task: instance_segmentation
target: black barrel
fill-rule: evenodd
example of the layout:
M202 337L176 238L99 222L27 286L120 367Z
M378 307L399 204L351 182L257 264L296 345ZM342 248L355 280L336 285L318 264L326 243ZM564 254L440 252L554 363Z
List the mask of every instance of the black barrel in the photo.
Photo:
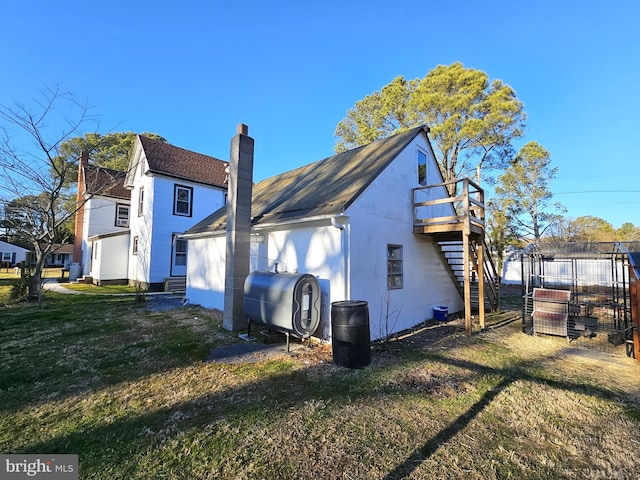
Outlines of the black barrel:
M367 301L352 300L350 301L339 301L331 303L331 328L333 361L337 365L349 368L359 368L369 365L371 360L369 314Z

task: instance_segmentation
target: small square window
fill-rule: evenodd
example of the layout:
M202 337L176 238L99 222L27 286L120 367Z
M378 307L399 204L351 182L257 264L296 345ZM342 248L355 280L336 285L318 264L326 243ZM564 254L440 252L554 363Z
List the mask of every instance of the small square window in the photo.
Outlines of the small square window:
M398 289L403 288L403 255L402 246L398 245L387 245L387 267L388 289Z

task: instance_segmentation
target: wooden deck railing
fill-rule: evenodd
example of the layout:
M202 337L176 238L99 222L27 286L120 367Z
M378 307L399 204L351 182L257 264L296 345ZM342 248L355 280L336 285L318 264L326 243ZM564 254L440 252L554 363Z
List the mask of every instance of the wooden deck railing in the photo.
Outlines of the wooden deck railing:
M414 233L432 233L461 232L482 234L484 232L485 218L484 190L468 178L456 180L412 189L413 223ZM449 196L449 191L457 192L454 196Z

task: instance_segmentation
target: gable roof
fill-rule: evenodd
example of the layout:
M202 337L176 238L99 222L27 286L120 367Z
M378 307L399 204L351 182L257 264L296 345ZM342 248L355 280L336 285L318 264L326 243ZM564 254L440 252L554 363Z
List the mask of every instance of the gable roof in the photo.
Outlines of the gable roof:
M148 172L216 186L226 189L226 170L227 163L220 159L174 146L162 141L138 135L137 138L141 145L149 167Z
M84 174L86 193L91 194L130 200L131 195L131 191L124 187L124 181L126 176L126 172L89 165L86 164Z
M400 153L418 134L429 131L426 127L418 127L407 131L310 164L261 181L253 187L252 202L252 225L269 224L315 216L330 215L337 215L344 212L370 184ZM227 214L226 205L210 215L186 231L185 235L194 235L226 229Z
M7 248L7 246L15 248L22 250L26 251L24 252L30 251L30 249L15 243L9 242L4 239L0 238L0 248Z

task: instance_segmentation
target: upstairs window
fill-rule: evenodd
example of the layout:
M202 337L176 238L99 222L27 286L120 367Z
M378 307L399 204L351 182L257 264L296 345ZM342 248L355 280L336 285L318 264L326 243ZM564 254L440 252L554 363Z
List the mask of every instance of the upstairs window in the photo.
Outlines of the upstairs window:
M116 214L115 225L119 227L129 227L129 206L122 204L116 204Z
M399 289L403 288L403 247L400 245L389 245L387 247L387 267L388 289Z
M174 187L174 201L173 214L175 215L192 217L192 206L193 188L179 185L175 184Z
M139 192L138 205L138 216L142 216L143 215L144 195L144 188L141 188Z
M418 181L419 185L425 186L427 183L427 157L426 153L419 149L417 152L418 176Z

